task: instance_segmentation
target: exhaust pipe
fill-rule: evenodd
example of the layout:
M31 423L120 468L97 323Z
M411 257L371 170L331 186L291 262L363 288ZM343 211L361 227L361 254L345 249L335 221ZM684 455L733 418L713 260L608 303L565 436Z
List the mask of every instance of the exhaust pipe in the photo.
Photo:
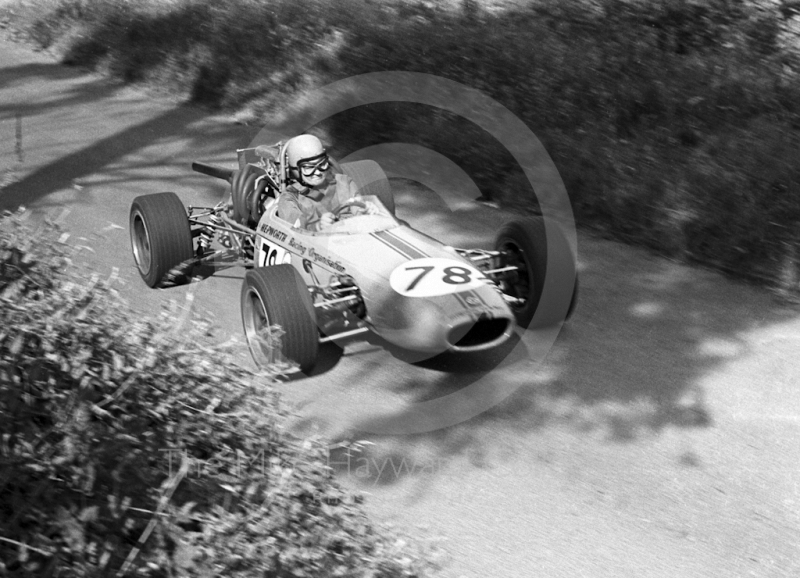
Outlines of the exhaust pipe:
M229 169L201 162L196 161L192 163L192 170L204 174L224 180L232 182L234 171L233 169Z

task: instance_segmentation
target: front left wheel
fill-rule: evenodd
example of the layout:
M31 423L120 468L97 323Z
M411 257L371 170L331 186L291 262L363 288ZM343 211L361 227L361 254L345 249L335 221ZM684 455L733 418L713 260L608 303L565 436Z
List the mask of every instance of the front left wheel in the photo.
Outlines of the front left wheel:
M319 347L319 335L313 303L307 287L298 272L289 263L274 266L255 268L245 274L241 295L241 310L245 335L252 357L259 367L287 360L297 363L304 374L312 369L317 359ZM279 325L283 333L277 340L273 328Z
M134 199L131 207L129 224L133 254L136 265L142 278L149 287L158 287L167 273L175 266L193 257L193 247L192 234L185 208L176 194L171 191L140 196Z

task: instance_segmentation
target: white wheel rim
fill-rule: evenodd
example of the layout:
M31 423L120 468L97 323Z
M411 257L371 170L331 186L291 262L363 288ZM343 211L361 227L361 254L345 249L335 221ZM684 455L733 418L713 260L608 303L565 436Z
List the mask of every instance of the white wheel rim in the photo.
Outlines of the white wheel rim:
M149 235L146 224L140 213L137 212L134 216L131 232L134 257L138 268L145 275L149 274L152 264L152 259Z
M244 301L243 316L245 335L252 354L257 364L262 364L262 362L268 364L275 363L277 359L277 352L273 349L268 347L259 336L259 333L266 327L270 325L269 317L267 313L266 308L258 292L252 288L248 288Z

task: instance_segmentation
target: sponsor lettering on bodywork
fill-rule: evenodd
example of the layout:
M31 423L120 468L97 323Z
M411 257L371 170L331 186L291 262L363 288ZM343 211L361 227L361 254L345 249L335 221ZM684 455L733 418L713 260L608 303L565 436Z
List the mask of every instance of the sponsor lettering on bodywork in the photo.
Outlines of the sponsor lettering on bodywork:
M265 223L260 226L259 231L281 242L285 242L287 237L287 233L273 227Z
M336 270L341 273L347 271L340 261L336 261L327 256L321 254L315 251L313 247L309 249L308 257L314 261L321 264Z
M289 239L288 245L298 252L301 256L305 255L307 249L305 245L304 245L298 241L296 241L294 237Z

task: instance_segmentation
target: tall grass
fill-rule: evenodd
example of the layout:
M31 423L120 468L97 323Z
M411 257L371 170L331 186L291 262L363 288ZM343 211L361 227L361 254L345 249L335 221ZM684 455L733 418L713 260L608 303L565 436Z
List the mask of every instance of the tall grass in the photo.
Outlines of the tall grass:
M66 62L102 68L128 81L154 81L203 104L265 117L304 89L363 72L399 70L433 73L478 89L502 103L531 127L548 148L567 186L579 224L630 242L643 244L676 258L694 260L796 291L800 196L797 161L800 118L800 17L790 3L767 3L760 0L714 0L643 2L636 0L596 0L546 1L487 8L476 0L446 3L421 2L245 0L217 3L207 0L181 0L140 4L119 0L60 0L26 25L37 42L59 46ZM383 104L335 116L327 125L342 151L375 142L403 140L429 146L455 159L472 175L486 197L534 211L537 203L514 160L482 130L449 114L417 105Z

